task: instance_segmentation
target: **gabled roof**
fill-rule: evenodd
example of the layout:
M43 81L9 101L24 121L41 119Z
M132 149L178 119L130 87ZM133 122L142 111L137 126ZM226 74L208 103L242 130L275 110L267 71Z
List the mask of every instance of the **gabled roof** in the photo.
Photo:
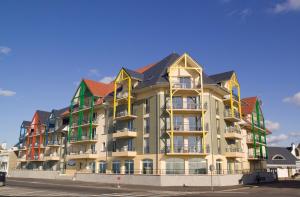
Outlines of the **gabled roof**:
M123 68L127 74L129 74L131 77L132 78L139 80L143 80L144 77L143 74L140 73L129 69L127 68Z
M205 73L203 71L203 84L217 84L214 80Z
M232 76L234 73L234 71L230 71L221 73L217 74L208 76L217 83L225 81L230 80Z
M147 65L143 67L136 69L136 72L141 73L143 73L155 65L156 65L156 63L152 63L152 64Z
M46 111L37 110L36 113L38 114L40 123L42 124L46 124L49 117L51 113Z
M245 115L251 114L255 108L256 103L257 101L257 97L249 97L241 99L241 103L242 107L241 105L242 114Z
M113 88L113 83L109 83L109 84L99 82L92 80L87 79L83 79L83 80L87 86L88 88L94 96L103 97L107 95Z
M23 127L27 127L31 125L31 121L23 121L22 124Z
M157 84L168 82L168 80L166 76L167 72L167 68L173 64L180 56L176 53L172 53L154 65L153 65L146 70L143 74L144 74L144 79L137 87L137 88L141 88L146 87Z
M268 155L267 164L270 165L296 165L296 160L297 160L295 156L291 154L291 152L285 147L267 147ZM285 160L272 160L273 157L277 155L284 156Z
M59 110L56 109L52 110L52 114L53 113L55 117L60 117L62 113L63 113L69 109L69 107L64 107L66 108L58 109Z

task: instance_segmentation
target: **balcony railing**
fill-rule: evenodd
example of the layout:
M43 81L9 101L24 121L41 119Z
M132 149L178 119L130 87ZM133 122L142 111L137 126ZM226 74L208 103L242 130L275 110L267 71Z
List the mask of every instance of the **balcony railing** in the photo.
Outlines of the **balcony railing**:
M118 128L114 129L114 133L121 132L135 132L138 130L135 128L130 128L124 127L126 128Z
M231 126L230 127L226 127L225 129L225 133L234 133L241 134L241 132L240 128Z
M127 110L123 110L121 111L117 111L116 113L116 117L120 117L129 116L129 114ZM136 110L132 110L131 112L131 116L132 115L136 114Z
M208 106L207 102L206 101L203 105L203 109L201 103L187 103L186 102L185 107L183 103L173 103L173 109L178 109L191 110L195 109L193 110L200 110L202 109L207 110ZM168 101L166 106L168 110L169 109L171 108L171 103L169 102Z
M224 150L226 150L226 152L238 152L242 153L242 151L243 153L242 148L234 147L228 147Z
M92 154L97 154L97 151L96 150L92 150L90 149L86 151L82 150L76 151L72 151L68 152L68 155L77 155Z
M209 125L207 122L205 125L205 129L203 129L202 125L198 125L186 123L182 123L180 124L176 124L174 125L174 129L172 130L177 131L205 131L203 130L208 131L209 129ZM168 125L167 130L171 130L171 127L169 126Z
M224 115L225 119L227 117L234 117L240 119L240 116L238 111L236 110L234 110L234 114L231 113L233 112L229 109L225 109L224 111Z
M135 148L133 147L123 146L125 147L118 148L112 151L113 152L124 152L131 151L135 151Z
M204 147L202 146L186 145L174 145L174 153L188 153L186 154L193 153L191 154L196 153L204 153ZM166 146L162 151L162 152L171 153L171 146ZM206 153L209 153L210 152L210 148L208 144L206 147Z
M202 86L198 85L195 85L191 83L184 83L176 82L172 84L172 88L177 89L198 89Z
M78 138L78 136L71 136L70 138L70 142L74 142L72 143L76 142L80 142L89 141L93 140L93 141L98 139L98 135L96 133L96 135L89 137L91 136L81 136L81 139Z
M48 143L48 145L60 145L59 141L57 140L49 140Z

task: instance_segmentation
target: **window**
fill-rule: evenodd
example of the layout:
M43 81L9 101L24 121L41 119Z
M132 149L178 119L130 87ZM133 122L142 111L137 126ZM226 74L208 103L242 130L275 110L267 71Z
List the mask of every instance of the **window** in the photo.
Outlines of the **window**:
M190 109L198 109L199 107L199 105L197 103L197 97L193 96L195 97L188 96L190 97L187 97L187 108Z
M132 160L125 160L125 174L133 174L134 172L134 161Z
M216 173L218 174L222 174L222 160L218 159L216 162Z
M113 141L112 144L112 150L113 148L112 152L116 152L116 141Z
M220 138L217 138L217 150L218 154L221 154L221 145Z
M143 174L153 174L153 160L149 159L146 159L142 161L143 163L142 167L143 165Z
M100 161L99 166L99 173L106 173L106 167L107 165L105 161Z
M283 155L276 154L278 155L273 156L272 160L286 160L285 157L281 156Z
M133 142L133 140L132 139L128 139L127 146L128 144L128 149L126 150L130 151L134 151Z
M149 133L150 131L150 118L148 117L146 118L144 118L144 133Z
M183 98L181 97L173 97L172 100L173 104L173 108L176 109L182 109L183 107Z
M146 153L150 153L150 149L149 138L144 138L144 151L145 155Z
M116 160L112 162L112 172L115 174L120 174L120 161L118 160Z
M148 99L145 99L144 108L144 113L146 114L150 113L150 98L146 98Z
M190 136L189 138L188 136L188 152L193 153L201 153L202 151L202 146L201 141L202 141L201 137Z
M174 130L184 130L183 125L183 117L179 116L174 116L173 119Z
M219 115L219 101L217 100L215 100L215 105L216 115Z
M220 120L218 119L216 119L216 126L217 134L220 135Z
M166 159L166 174L184 174L185 169L184 166L184 159L176 158L169 158L171 159Z
M192 117L188 117L189 123L189 131L201 131L201 117L199 116L190 116Z
M207 161L205 159L197 158L192 158L194 159L189 159L189 174L207 174Z
M179 80L181 88L191 88L191 78L189 77L179 77Z

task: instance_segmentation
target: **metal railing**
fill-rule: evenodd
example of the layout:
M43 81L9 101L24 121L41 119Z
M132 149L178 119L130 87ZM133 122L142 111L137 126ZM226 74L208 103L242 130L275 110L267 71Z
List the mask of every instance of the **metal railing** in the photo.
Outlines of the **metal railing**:
M57 140L49 140L48 143L48 145L60 145L60 142Z
M130 147L124 146L125 147L117 148L111 152L124 152L131 151L135 151L135 148L134 147Z
M204 147L202 146L184 145L174 145L174 153L204 153ZM161 152L170 153L171 153L171 146L165 146L161 151ZM208 144L206 147L206 153L209 153L210 152L210 148Z
M187 123L182 123L180 124L175 124L173 128L174 131L205 131L203 130L208 131L209 129L209 124L207 123L205 124L205 128L203 129L204 128L200 125L191 124ZM171 128L169 124L167 127L167 130L171 130Z
M98 139L98 135L97 134L93 136L81 136L81 139L78 138L78 136L71 136L70 138L70 142L77 142L84 141L97 140Z
M242 151L243 153L242 148L236 147L228 147L224 150L227 152L238 152L242 153Z
M236 110L234 110L234 114L231 113L233 112L229 109L225 109L224 111L224 115L225 119L227 117L234 117L240 119L240 115L238 111Z
M76 151L68 151L68 153L66 154L71 155L78 155L93 154L97 154L97 151L96 150L92 150L90 149L86 151L82 150Z
M234 133L241 134L241 132L240 128L234 126L230 126L225 128L225 133Z

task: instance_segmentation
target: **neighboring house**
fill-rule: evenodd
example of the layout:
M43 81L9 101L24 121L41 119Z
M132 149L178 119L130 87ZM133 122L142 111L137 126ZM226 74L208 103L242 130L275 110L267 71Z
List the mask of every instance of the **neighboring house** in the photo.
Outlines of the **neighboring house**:
M267 147L268 155L267 163L267 167L268 171L272 172L277 173L278 178L289 178L296 173L296 157L285 147Z
M293 142L291 145L292 146L287 148L291 153L292 154L297 158L296 165L296 170L299 174L300 172L300 142L297 147Z
M10 171L16 168L17 157L13 150L11 149L9 150L0 148L0 171L2 172L6 172L9 176Z

